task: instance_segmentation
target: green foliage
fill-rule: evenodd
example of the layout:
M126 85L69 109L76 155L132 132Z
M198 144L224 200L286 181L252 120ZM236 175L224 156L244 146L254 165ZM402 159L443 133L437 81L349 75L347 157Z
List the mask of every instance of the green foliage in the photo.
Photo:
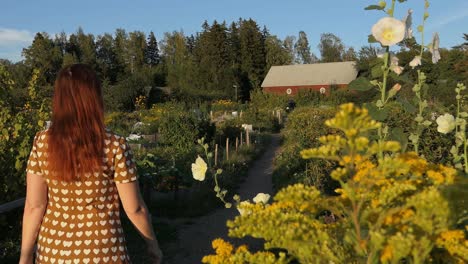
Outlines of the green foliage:
M335 109L330 107L322 108L311 106L299 107L288 115L288 120L282 132L283 140L283 146L281 151L275 159L275 169L273 175L273 180L276 190L294 183L302 183L315 186L322 191L330 194L334 192L333 183L328 175L336 165L334 162L318 160L307 161L301 158L299 151L305 148L316 147L319 143L317 139L324 134L333 133L333 131L323 125L324 121L334 115Z
M241 202L238 207L241 214L232 221L228 221L229 235L235 237L250 236L265 239L265 249L283 249L288 253L287 260L302 263L395 263L403 262L424 263L441 259L446 263L462 263L468 261L467 239L463 229L457 229L459 219L450 218L466 209L466 189L462 197L464 208L455 208L446 195L447 188L457 187L456 182L464 180L454 168L428 162L413 153L400 153L400 146L397 142L372 140L368 136L382 125L371 119L366 109L357 108L350 103L342 106L334 118L324 122L329 128L341 130L339 134L326 135L320 138L321 146L300 152L305 159L320 158L336 161L341 165L330 174L333 178L340 181L339 196L331 197L324 196L314 187L308 187L301 184L290 186L277 193L272 204ZM209 256L214 264L215 257L228 259L239 256L239 252L231 251L223 255L218 249L215 256ZM389 154L378 158L381 152Z

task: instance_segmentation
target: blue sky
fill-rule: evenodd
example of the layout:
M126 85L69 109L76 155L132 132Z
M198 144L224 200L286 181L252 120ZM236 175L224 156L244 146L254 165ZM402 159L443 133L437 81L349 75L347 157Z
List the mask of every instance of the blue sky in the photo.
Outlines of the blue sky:
M67 1L48 0L5 0L1 5L0 28L0 57L16 61L20 60L22 48L29 46L33 37L36 32L46 32L52 35L61 32L74 33L80 25L85 32L97 35L108 32L114 32L116 28L123 28L128 31L139 30L146 32L154 31L159 40L166 31L183 30L187 35L199 31L204 20L237 21L239 17L255 19L261 26L266 25L271 33L282 38L288 35L297 35L301 29L307 33L312 51L318 55L317 46L321 33L330 32L340 37L347 46L352 46L358 49L367 43L367 37L373 24L384 15L383 12L372 11L364 11L364 7L370 4L376 4L378 0L240 0L233 1L221 0L94 0ZM468 33L468 0L431 0L430 16L427 25L427 35L431 37L433 32L439 32L442 47L451 47L463 42L463 33ZM421 20L423 12L423 0L409 0L405 3L398 5L395 17L403 18L409 8L413 9L414 30Z

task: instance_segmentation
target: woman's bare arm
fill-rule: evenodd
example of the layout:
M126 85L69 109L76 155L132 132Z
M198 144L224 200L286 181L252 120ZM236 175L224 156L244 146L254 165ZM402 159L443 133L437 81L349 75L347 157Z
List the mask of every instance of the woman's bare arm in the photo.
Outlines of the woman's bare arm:
M162 257L157 240L154 233L150 214L141 196L140 189L139 191L138 181L134 181L129 183L118 183L116 184L119 195L122 202L123 207L128 217L133 224L141 235L145 240L149 248L150 254L156 255L160 258Z
M20 264L27 263L32 263L34 246L36 242L39 230L47 205L47 185L42 176L30 173L27 173L27 188L23 219L23 224L21 250Z

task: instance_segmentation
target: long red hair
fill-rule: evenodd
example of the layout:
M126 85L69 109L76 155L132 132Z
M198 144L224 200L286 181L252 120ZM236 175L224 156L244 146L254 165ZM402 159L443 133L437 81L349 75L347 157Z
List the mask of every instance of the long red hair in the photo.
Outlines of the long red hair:
M66 67L61 70L58 75L54 86L53 107L51 125L48 131L48 168L54 178L68 182L79 180L80 177L89 173L102 172L101 168L104 155L104 142L105 138L104 115L102 93L100 83L95 73L89 66L82 64L76 64Z

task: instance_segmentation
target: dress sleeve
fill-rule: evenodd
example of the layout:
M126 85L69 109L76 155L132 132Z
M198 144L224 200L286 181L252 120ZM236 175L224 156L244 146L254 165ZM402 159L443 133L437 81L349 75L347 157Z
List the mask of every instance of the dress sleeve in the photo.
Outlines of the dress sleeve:
M115 171L114 176L114 181L117 183L127 183L132 182L137 180L137 175L136 166L135 162L133 158L133 153L131 150L124 137L120 137L120 138L117 142L119 143L116 150L114 158L114 167Z
M40 167L40 158L38 154L38 142L39 136L38 138L39 132L34 138L33 145L28 159L27 164L26 172L38 175L42 175L42 171ZM44 157L42 152L41 151L40 156Z

